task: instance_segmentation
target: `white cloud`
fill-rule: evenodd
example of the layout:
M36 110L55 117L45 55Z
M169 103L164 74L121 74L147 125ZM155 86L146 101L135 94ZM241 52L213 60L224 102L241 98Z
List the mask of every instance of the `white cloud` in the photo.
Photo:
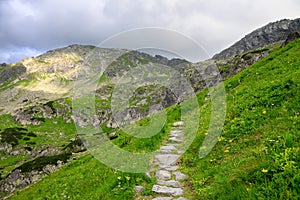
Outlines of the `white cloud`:
M45 51L50 49L68 45L75 43L84 44L92 44L96 45L106 38L119 32L134 28L149 27L159 27L173 29L193 38L204 46L211 55L225 48L253 30L272 21L284 18L295 18L299 17L300 4L298 0L267 0L263 1L257 0L232 0L228 1L218 0L187 0L183 1L177 0L124 0L120 1L114 0L43 0L39 1L31 0L2 0L0 3L0 46L2 54L0 62L4 60L4 55L12 55L12 51L11 46L18 48L37 49L37 51Z
M0 63L13 63L20 60L24 59L25 57L29 57L36 56L42 53L42 52L35 49L33 49L26 47L10 47L4 50L0 49Z

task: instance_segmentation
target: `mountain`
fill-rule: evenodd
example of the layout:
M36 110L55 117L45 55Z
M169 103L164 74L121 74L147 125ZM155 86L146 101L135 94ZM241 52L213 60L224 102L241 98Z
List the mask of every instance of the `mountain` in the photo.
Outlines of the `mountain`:
M151 189L156 181L153 174L125 173L109 168L95 159L83 144L86 142L78 135L78 130L85 127L96 129L101 126L102 132L96 133L96 137L106 134L113 144L125 150L140 153L158 150L167 141L174 122L180 120L182 111L180 105L186 101L191 93L195 93L200 107L200 126L195 140L188 150L179 160L180 169L190 177L185 181L188 188L184 188L186 199L265 199L271 197L275 199L297 199L299 192L299 123L299 50L300 46L299 35L293 31L286 31L297 25L300 20L284 20L267 25L269 31L264 27L255 31L264 33L264 40L248 35L248 44L252 44L250 51L245 47L245 38L229 48L237 51L216 59L197 63L193 63L179 59L168 59L161 56L151 56L142 52L116 49L106 49L85 45L74 45L49 51L42 55L26 59L14 64L1 64L0 69L0 197L15 199L67 199L148 199L156 197ZM203 159L198 158L199 149L206 135L212 109L211 95L208 89L217 85L223 78L227 95L227 114L222 134L212 152ZM159 115L162 110L166 112L165 124L157 134L150 138L140 138L126 133L123 128L133 124L142 127L146 126L154 119L162 120ZM185 91L177 91L175 86L184 86L183 76L189 81L191 88L187 87ZM85 106L91 99L94 103L95 113L90 118L92 107ZM136 194L134 188L141 184L145 190L140 194ZM127 107L113 107L117 101L126 102ZM164 80L172 84L163 86ZM91 91L95 94L95 98L90 98ZM104 72L100 78L96 75L100 72ZM172 74L175 78L170 78L167 74ZM253 45L261 41L262 44ZM103 69L103 62L107 68Z
M211 58L217 60L225 59L256 49L265 47L271 45L275 43L279 43L285 40L288 35L293 32L300 30L300 18L292 20L285 19L275 22L270 23L252 32L228 48L215 55Z

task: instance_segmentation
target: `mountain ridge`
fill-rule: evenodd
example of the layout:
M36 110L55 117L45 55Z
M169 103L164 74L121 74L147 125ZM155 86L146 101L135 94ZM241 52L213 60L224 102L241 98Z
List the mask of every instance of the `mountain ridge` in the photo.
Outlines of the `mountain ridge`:
M284 19L274 22L268 23L268 24L257 29L248 34L238 41L229 47L216 54L211 58L214 60L220 60L225 59L253 50L277 43L283 42L290 33L300 30L300 18L292 20L288 19Z
M93 46L83 45L72 45L64 48L55 49L34 58L28 58L11 65L1 65L0 74L4 75L3 82L0 86L0 95L4 98L0 99L0 127L1 140L0 149L5 161L5 166L0 168L0 196L19 189L38 180L47 175L53 173L65 165L71 163L70 159L76 157L78 152L85 151L75 129L76 120L72 114L72 108L73 84L81 67L90 62L96 67L90 70L99 70L93 59L86 59L90 52L111 54L111 49L98 49ZM251 75L258 80L262 79L259 67L257 73L253 73L253 67L247 70L249 66L263 60L259 65L270 62L275 59L279 60L281 54L291 48L292 57L285 57L283 61L276 62L277 66L282 65L292 71L288 66L292 65L297 69L298 59L295 52L299 47L299 41L286 48L279 44L274 47L245 52L234 57L226 57L226 60L214 60L210 62L190 63L184 60L175 59L169 60L161 56L152 56L138 52L127 52L112 62L110 66L103 72L104 76L99 81L99 86L95 92L95 101L96 115L89 119L84 119L78 126L85 126L92 123L94 127L100 126L109 139L123 147L136 143L139 149L148 148L152 150L162 142L168 130L168 125L156 136L145 143L127 136L118 129L118 124L112 120L111 101L113 88L118 82L113 82L137 67L146 67L152 64L157 66L166 65L175 69L185 76L192 86L200 101L207 107L210 103L210 95L207 88L216 85L220 80L225 79L227 89L231 91L231 102L240 83ZM177 121L180 117L178 106L179 102L174 94L167 87L159 87L159 84L148 84L137 88L129 99L129 108L117 114L130 118L142 125L147 123L150 108L156 112L166 109L171 112L167 115ZM284 82L276 81L268 90L267 96L262 89L259 94L257 100L255 95L247 94L253 98L253 104L240 111L232 110L227 123L236 123L236 130L246 125L242 118L236 118L241 111L248 115L247 110L251 110L254 121L249 120L245 123L254 123L256 116L265 116L266 112L271 114L274 105L279 107L280 98L286 99L285 94L293 95L288 91L299 85L294 75L292 81L285 77ZM212 69L215 64L219 67L220 75ZM232 79L229 78L245 69L244 73ZM270 79L273 77L265 69L264 74ZM208 80L203 79L202 75L209 75ZM269 84L260 84L260 89L268 85ZM279 75L280 67L274 67L277 71ZM255 108L257 106L262 109L263 113ZM199 180L202 188L206 185ZM229 143L234 144L238 137ZM276 102L269 102L269 97ZM215 161L207 161L213 165ZM89 111L88 107L83 113ZM272 57L266 57L273 53ZM248 84L244 82L244 88ZM245 102L251 98L239 102ZM251 131L250 125L247 131ZM194 161L185 163L192 164ZM276 89L274 94L272 88ZM229 127L227 132L231 133Z

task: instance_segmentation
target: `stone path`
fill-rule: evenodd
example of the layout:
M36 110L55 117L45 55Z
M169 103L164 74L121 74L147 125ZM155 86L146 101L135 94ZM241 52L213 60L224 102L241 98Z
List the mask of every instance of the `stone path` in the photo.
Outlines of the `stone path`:
M158 183L153 186L152 191L162 196L159 196L151 200L171 200L175 199L180 200L186 200L186 198L181 197L184 193L184 185L181 181L185 180L188 176L178 171L179 167L177 163L179 157L182 152L179 148L179 144L183 141L183 132L182 128L184 124L182 121L173 123L173 128L170 133L170 137L166 145L160 147L159 155L158 153L154 159L154 164L158 166L158 170L154 172Z

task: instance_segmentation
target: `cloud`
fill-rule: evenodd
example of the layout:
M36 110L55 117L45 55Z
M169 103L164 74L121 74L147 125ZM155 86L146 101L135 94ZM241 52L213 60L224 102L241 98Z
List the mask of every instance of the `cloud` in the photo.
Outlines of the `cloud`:
M0 49L0 63L13 63L21 60L25 58L26 57L34 56L38 55L42 53L42 51L41 51L27 47L22 47L16 46L18 47L10 46L12 47L7 47L3 49Z
M43 0L39 1L29 0L1 0L0 5L0 62L15 62L23 56L32 56L39 52L72 44L92 44L96 45L108 37L112 35L129 29L147 27L158 27L172 29L193 38L204 46L208 52L212 55L233 43L254 29L273 21L283 18L294 18L299 17L300 6L298 0L268 0L264 1L256 0L233 0L229 1L215 0L187 0L183 1L175 0L124 0L120 1L114 0Z

